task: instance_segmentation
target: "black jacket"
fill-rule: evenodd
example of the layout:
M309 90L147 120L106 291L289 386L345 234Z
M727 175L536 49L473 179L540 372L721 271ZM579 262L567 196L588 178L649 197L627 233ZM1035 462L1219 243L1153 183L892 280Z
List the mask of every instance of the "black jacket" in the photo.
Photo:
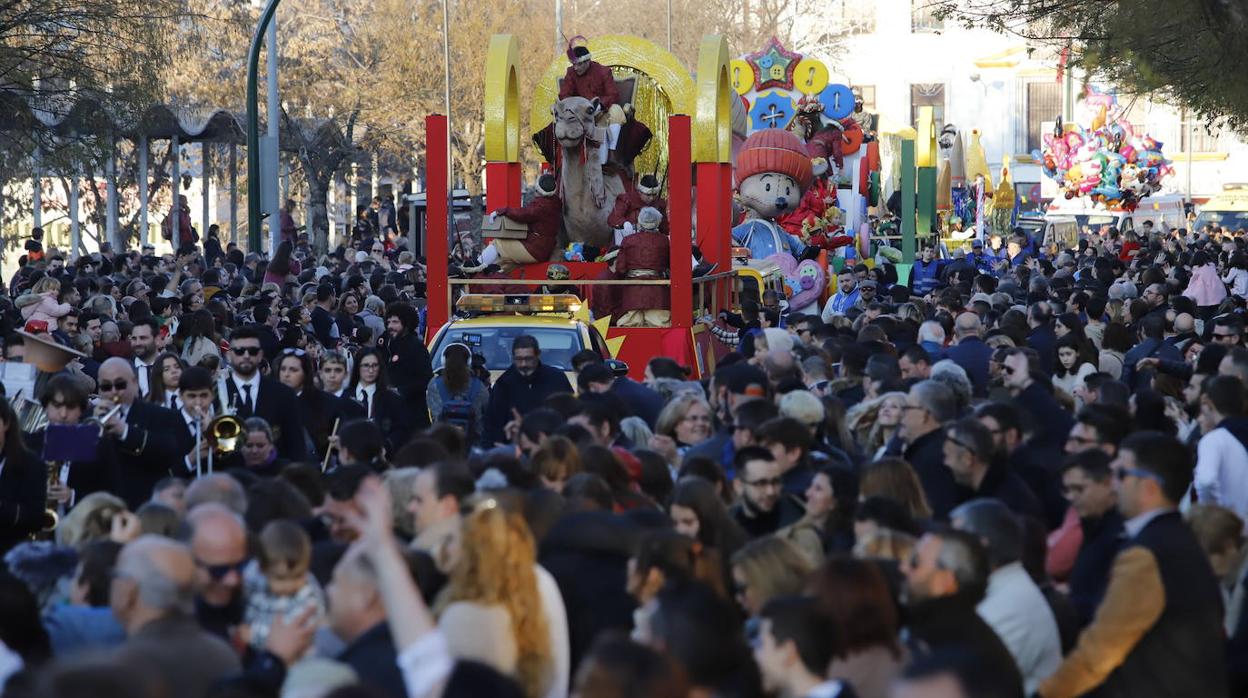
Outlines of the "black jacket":
M150 499L154 485L161 479L171 476L187 477L184 458L194 446L193 439L181 416L168 408L136 400L130 407L126 416L127 432L124 439L104 437L105 447L115 451L109 456L117 464L113 479L117 493L133 511Z
M487 444L496 444L505 442L503 430L506 424L513 419L512 410L516 410L522 416L541 406L548 396L560 393L572 393L573 389L563 371L540 363L534 373L526 377L512 366L502 373L492 388L485 415L485 439Z
M407 694L402 675L397 664L397 654L387 622L382 621L358 637L337 657L337 661L347 664L354 670L363 685L380 692L380 694L392 698L406 698Z
M1068 579L1069 595L1079 615L1081 624L1085 625L1090 622L1104 595L1114 558L1125 541L1122 516L1116 508L1112 508L1100 517L1081 519L1083 540Z
M1073 419L1071 413L1059 404L1053 394L1051 386L1036 380L1014 398L1014 405L1032 417L1032 422L1035 426L1035 433L1027 442L1027 447L1033 451L1033 457L1062 460L1065 442L1073 425Z
M903 458L915 469L927 498L934 520L947 520L950 512L963 497L949 469L944 462L943 445L945 438L944 430L938 428L916 440L904 449Z
M1157 563L1164 593L1165 605L1160 618L1149 628L1097 691L1098 696L1117 698L1137 698L1195 696L1206 698L1222 698L1229 695L1223 639L1223 607L1221 594L1211 568L1194 535L1176 511L1153 518L1126 547L1142 546L1151 552Z
M46 469L32 453L23 449L6 458L0 468L0 556L41 528L46 503L46 492L47 474Z
M539 562L556 580L566 607L573 674L595 637L607 630L627 632L632 626L636 602L627 592L627 561L634 553L634 547L643 530L627 517L599 511L568 513L558 520L540 544Z
M293 462L307 461L308 453L303 423L296 393L275 379L263 376L259 380L258 396L253 396L254 410L248 410L232 376L227 372L225 383L228 398L240 419L256 416L265 419L274 431L279 455Z
M411 428L419 430L429 426L430 422L426 400L427 385L433 376L431 357L420 336L413 331L399 337L386 336L381 345L387 357L387 373L391 384L404 398L410 418Z
M995 691L983 694L1006 698L1021 698L1023 694L1023 681L1015 661L997 634L977 613L975 602L956 596L924 600L910 604L907 643L915 656L952 648L957 648L970 653L977 659L985 675L991 675L991 683Z
M1042 506L1034 493L1018 474L1012 471L1007 463L998 461L990 465L973 497L978 498L994 498L999 500L1018 516L1035 518L1041 521L1045 520Z
M658 416L665 404L661 395L652 389L627 377L619 377L614 381L609 392L619 397L634 415L644 420L651 429L655 428Z
M408 409L408 404L398 392L392 389L382 390L378 389L373 392L373 401L371 418L381 429L387 448L393 453L410 439L413 432L414 417ZM358 386L349 386L345 392L343 399L354 403L358 408L361 417L367 415L367 406L357 399Z
M335 421L339 427L350 419L366 416L361 405L353 400L336 397L324 390L314 389L297 395L300 416L315 454L318 458L323 457L328 443L328 437L333 433Z
M787 493L782 493L772 511L764 513L755 510L747 504L744 498L730 509L730 514L740 527L752 538L759 538L773 534L778 530L797 522L805 515L805 508L797 498Z

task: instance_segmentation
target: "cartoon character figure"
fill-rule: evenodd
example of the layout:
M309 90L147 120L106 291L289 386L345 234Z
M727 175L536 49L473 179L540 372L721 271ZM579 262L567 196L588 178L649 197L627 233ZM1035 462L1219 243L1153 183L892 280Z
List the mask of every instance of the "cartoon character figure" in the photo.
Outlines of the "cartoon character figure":
M804 260L799 263L790 256L781 254L769 258L768 260L776 263L784 273L786 285L790 290L789 304L790 312L801 314L814 314L819 312L818 305L821 293L826 284L826 272L815 260Z
M775 224L777 218L796 209L813 178L811 163L800 140L790 132L778 129L764 129L754 133L743 144L736 157L736 174L739 184L735 199L744 210L745 220L731 230L734 244L749 248L753 259L762 259L780 253L796 256L805 248L799 239Z

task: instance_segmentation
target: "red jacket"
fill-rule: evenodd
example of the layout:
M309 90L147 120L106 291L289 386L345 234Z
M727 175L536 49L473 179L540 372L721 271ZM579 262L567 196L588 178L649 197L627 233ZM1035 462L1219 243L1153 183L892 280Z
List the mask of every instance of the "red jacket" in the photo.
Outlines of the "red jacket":
M569 66L560 85L559 100L575 96L579 96L591 100L597 97L600 101L603 109L607 109L619 102L619 96L614 77L609 68L591 60L589 67L584 75L577 75L574 66Z
M812 215L817 218L822 218L827 209L824 199L830 195L834 196L836 192L829 190L825 180L817 178L815 182L804 195L797 209L791 213L777 219L777 223L788 232L803 239L802 226L806 219Z
M537 196L527 206L520 208L501 208L499 214L529 225L529 236L521 243L537 263L549 261L556 244L562 221L563 214L561 200L556 196Z
M657 280L667 278L670 267L670 242L668 236L658 232L638 232L623 239L615 266L617 275L621 280L632 278L628 272L650 273L641 278ZM637 310L653 310L670 309L671 287L657 285L621 286L617 309L621 313Z
M625 222L631 222L636 228L638 216L642 208L652 207L663 213L663 219L659 230L665 234L669 233L669 228L667 216L667 203L665 199L657 197L649 204L644 203L639 192L634 189L622 193L617 196L614 207L607 220L608 224L613 228L622 228Z

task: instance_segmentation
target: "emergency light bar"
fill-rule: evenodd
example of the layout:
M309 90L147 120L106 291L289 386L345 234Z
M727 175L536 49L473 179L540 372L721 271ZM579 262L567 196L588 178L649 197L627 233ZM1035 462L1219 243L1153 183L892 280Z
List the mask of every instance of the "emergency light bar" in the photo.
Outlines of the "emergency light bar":
M464 294L456 304L456 311L468 313L574 313L580 310L582 304L580 298L570 294L523 294L515 295L493 294Z

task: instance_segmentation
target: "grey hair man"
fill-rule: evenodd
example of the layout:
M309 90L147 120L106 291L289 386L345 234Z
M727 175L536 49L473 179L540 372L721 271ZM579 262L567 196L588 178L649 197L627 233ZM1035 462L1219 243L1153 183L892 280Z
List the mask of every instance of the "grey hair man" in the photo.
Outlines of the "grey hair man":
M114 615L126 630L128 640L118 649L117 660L121 665L158 673L170 696L205 696L216 681L241 671L237 656L225 641L200 629L190 614L193 606L195 564L187 546L159 536L145 535L127 544L120 553L110 589L110 605Z

